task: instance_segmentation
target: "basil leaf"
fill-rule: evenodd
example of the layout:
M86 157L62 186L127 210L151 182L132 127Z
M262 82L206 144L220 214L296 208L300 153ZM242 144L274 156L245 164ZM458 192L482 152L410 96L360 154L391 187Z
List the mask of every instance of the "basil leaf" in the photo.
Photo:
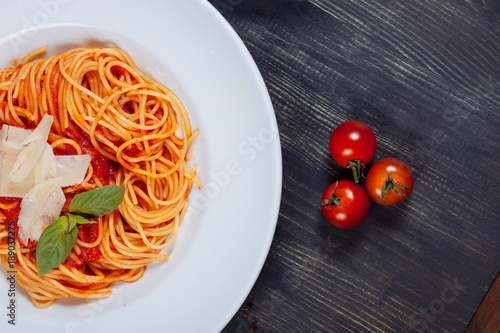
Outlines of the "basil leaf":
M69 219L69 228L70 230L75 226L78 224L88 224L97 223L97 221L90 221L85 218L82 216L69 213L66 213Z
M38 243L36 251L37 256L38 276L42 276L51 270L57 267L64 262L69 255L77 239L78 233L78 228L75 223L70 229L69 217L65 215L60 217L43 230Z
M80 215L87 218L93 218L105 215L113 211L119 206L123 199L125 191L124 185L119 186L115 185L106 185L108 186L99 187L76 195L72 200L69 207L69 212Z

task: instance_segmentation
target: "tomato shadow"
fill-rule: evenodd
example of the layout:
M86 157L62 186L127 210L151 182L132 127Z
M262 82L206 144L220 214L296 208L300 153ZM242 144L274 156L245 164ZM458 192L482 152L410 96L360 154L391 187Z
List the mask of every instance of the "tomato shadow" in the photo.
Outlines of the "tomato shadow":
M366 228L364 222L360 225L354 228L348 229L341 229L330 224L323 216L321 212L319 212L316 234L318 238L317 241L321 247L324 255L335 261L339 260L343 260L344 257L350 257L355 249L361 246L365 237L364 233Z

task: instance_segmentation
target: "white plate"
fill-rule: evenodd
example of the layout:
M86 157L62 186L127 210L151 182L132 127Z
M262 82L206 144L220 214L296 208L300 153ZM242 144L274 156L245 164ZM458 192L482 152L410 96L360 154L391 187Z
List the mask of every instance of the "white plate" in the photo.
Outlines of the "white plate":
M16 287L16 326L9 325L6 306L11 299L8 295L9 286L5 278L0 278L0 332L155 332L159 330L171 332L217 332L223 329L244 301L254 284L267 256L275 230L280 202L282 174L280 145L275 116L267 90L255 64L240 39L223 18L206 2L201 0L137 1L78 1L58 0L12 1L0 0L0 66L4 67L34 49L46 45L50 46L49 55L74 46L111 44L122 48L132 55L140 68L171 88L186 105L194 128L199 128L202 134L195 144L194 157L205 189L192 192L190 213L181 226L178 238L170 251L172 255L168 262L150 265L144 277L136 283L117 285L111 298L98 301L62 300L45 310L35 309L21 286Z

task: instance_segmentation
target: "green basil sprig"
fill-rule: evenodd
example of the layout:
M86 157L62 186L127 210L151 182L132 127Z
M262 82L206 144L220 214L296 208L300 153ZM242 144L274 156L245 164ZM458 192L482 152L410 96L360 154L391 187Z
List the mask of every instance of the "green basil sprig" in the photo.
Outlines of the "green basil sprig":
M75 196L70 203L69 212L57 219L42 231L36 250L37 257L38 275L40 277L64 262L69 255L75 244L78 236L78 224L96 223L96 221L90 221L86 218L95 218L109 213L116 209L122 201L124 196L125 190L125 186L108 185L80 193Z
M38 243L36 251L37 255L38 275L40 277L52 269L59 266L69 255L77 239L79 229L75 226L70 229L69 218L66 214L57 219L46 228L43 231Z
M109 213L118 207L118 205L122 202L125 190L124 186L108 185L81 193L75 196L70 203L69 210L71 213L78 214L87 218L92 218L102 216Z

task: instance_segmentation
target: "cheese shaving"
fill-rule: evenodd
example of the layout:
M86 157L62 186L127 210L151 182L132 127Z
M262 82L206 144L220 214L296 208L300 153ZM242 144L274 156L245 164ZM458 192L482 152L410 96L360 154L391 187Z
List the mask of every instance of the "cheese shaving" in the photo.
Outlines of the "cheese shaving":
M19 154L9 174L8 180L19 183L23 182L36 164L42 154L47 143L47 140L53 120L52 116L45 114L39 124L28 136L22 143L23 148Z
M28 244L28 240L38 241L43 229L58 218L66 199L57 179L51 178L36 185L24 196L21 202L21 208L18 221L19 237L24 244Z

